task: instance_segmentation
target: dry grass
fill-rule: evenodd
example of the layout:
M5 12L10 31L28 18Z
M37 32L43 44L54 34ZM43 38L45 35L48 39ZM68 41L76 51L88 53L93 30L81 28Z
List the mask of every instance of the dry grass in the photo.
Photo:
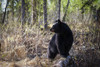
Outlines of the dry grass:
M0 67L52 67L60 61L65 59L62 58L58 55L53 62L50 62L47 58L47 50L49 42L53 34L49 31L41 31L36 25L32 26L31 26L27 24L24 25L23 30L22 29L21 24L17 22L17 23L14 22L13 24L12 22L8 24L3 26L0 28L2 33L0 33L1 37L0 42L1 46L0 59ZM78 67L84 67L85 64L85 67L90 67L93 63L94 67L97 67L94 61L99 62L100 60L96 60L99 59L100 59L100 50L99 52L100 42L98 40L100 36L99 34L100 30L96 30L99 29L95 27L95 25L88 24L82 23L75 22L77 23L75 23L73 22L68 23L68 24L72 30L74 35L74 43L72 48L70 52L71 55L73 56ZM96 42L95 40L96 39Z

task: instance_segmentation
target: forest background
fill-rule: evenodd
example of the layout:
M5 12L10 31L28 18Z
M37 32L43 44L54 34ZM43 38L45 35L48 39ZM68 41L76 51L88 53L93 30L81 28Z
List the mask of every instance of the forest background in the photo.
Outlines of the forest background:
M56 65L60 60L64 60L58 54L57 58L52 62L49 62L47 58L47 50L49 42L54 33L51 33L49 30L53 24L56 19L59 19L64 22L68 24L72 31L74 36L74 41L72 49L70 51L70 55L72 55L73 56L75 60L74 60L78 67L100 67L100 63L99 65L100 59L100 0L0 0L0 44L0 67L16 67L14 66L21 67L25 67L23 66L30 67L52 67Z

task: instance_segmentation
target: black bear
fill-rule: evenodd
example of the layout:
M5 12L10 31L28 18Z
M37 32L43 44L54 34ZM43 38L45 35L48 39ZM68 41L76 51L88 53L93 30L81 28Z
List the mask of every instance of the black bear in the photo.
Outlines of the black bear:
M73 43L73 36L72 32L67 24L66 24L62 22L58 19L58 21L57 19L55 24L54 24L50 30L50 31L55 33L52 38L49 44L48 51L48 58L50 59L54 59L58 53L59 54L63 57L66 58L67 58L67 57L69 54L69 50L70 50Z

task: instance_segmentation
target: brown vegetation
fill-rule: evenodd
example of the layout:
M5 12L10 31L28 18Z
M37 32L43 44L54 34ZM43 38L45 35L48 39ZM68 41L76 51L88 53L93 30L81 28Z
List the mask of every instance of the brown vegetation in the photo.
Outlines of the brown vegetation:
M5 26L2 26L2 30L0 42L1 51L0 52L0 67L25 67L23 66L30 67L52 67L56 65L57 65L57 63L64 59L62 58L58 55L54 61L52 62L50 62L47 58L47 50L48 44L51 38L53 33L52 34L49 30L45 32L38 29L35 25L31 27L32 26L25 24L23 30L24 28L24 34L20 34L22 33L21 30L22 29L20 23L16 23L10 24L10 23ZM74 41L73 46L70 52L70 53L73 57L78 67L100 67L97 65L100 65L99 63L100 61L100 49L99 51L100 45L100 31L98 27L96 27L96 25L92 23L92 25L88 23L89 24L74 22L69 22L68 24L72 30L74 35Z

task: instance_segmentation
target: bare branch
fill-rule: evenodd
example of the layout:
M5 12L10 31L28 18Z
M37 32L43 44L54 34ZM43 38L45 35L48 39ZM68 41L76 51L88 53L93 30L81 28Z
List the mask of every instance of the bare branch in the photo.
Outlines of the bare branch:
M66 9L65 13L63 17L62 22L65 22L65 20L67 13L68 8L70 1L71 0L68 0L68 2L65 9Z

